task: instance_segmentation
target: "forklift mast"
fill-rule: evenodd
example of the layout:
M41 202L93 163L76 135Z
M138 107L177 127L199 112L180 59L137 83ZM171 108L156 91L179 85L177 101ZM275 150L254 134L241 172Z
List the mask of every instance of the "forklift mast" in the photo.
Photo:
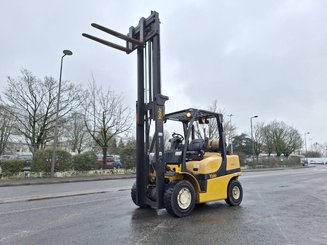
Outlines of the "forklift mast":
M88 34L82 33L83 36L113 48L120 50L129 54L137 49L137 91L136 114L136 191L137 189L136 202L138 206L149 206L160 209L164 207L163 197L164 193L164 175L165 171L164 148L164 132L163 128L165 113L165 103L169 98L161 94L160 46L160 24L159 15L156 11L151 11L151 15L147 18L141 18L138 25L135 27L131 26L127 35L120 33L92 22L91 26L126 41L126 47L99 38ZM150 152L154 152L154 157L152 164L156 174L156 189L155 198L150 199L147 194L147 188L150 183L150 164L149 160ZM151 143L150 141L150 129L152 120L154 123L154 135Z

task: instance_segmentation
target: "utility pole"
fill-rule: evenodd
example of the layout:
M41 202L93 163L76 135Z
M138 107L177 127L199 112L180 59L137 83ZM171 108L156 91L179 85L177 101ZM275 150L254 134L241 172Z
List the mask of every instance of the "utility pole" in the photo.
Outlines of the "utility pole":
M254 116L250 117L251 133L252 150L252 163L254 167L254 162L255 150L254 145L253 130L253 126L252 119L254 118L258 118L257 114L256 116Z
M230 149L230 153L233 154L233 149L232 134L232 116L235 116L232 114L227 115L229 116L230 131L229 134L229 142L231 147Z
M307 152L307 148L306 135L310 134L310 132L306 132L305 134L304 132L304 136L305 148L305 156L306 162L308 165Z

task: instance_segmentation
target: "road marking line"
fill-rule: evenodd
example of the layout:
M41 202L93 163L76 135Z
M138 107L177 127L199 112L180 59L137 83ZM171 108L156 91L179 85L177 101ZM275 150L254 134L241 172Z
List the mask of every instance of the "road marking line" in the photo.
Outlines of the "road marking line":
M97 194L111 192L123 191L130 190L130 186L126 186L122 187L118 187L101 189L99 189L82 191L78 191L66 192L47 194L44 194L27 196L8 198L4 198L0 199L0 204L12 203L16 202L33 201L49 199L59 198L75 196L79 196L93 194Z
M0 215L7 215L21 213L33 211L36 211L46 209L50 209L66 207L80 205L88 204L97 202L110 201L116 199L128 199L131 197L122 196L118 196L120 197L111 197L98 199L94 200L79 202L72 203L59 205L55 205L42 207L32 208L26 209L22 209L6 212L4 212L0 213Z
M161 222L152 229L149 233L144 235L143 237L138 240L137 240L135 244L137 245L141 244L145 244L144 243L149 237L151 235L159 229L162 229L167 228L167 225L165 225L168 221L169 220L165 220Z
M240 178L242 179L242 178L246 179L251 178L272 177L279 176L283 176L287 175L288 176L305 175L315 175L317 174L317 170L315 170L303 172L304 171L298 172L294 172L283 170L283 172L280 172L274 171L274 173L268 173L254 174L248 175L243 173ZM319 170L318 170L319 172L323 172Z

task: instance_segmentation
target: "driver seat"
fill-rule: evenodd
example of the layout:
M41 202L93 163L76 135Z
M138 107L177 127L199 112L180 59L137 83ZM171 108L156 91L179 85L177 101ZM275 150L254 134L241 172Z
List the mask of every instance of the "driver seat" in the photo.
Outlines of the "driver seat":
M202 139L193 139L188 146L186 154L186 160L192 160L199 161L203 159L204 158L205 148L205 141Z

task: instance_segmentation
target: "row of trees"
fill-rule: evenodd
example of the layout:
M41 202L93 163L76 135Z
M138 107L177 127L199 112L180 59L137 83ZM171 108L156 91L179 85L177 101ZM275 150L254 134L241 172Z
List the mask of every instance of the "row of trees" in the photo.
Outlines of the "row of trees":
M235 135L236 126L232 125L230 120L226 120L226 113L222 110L218 108L217 101L214 101L212 105L208 109L211 111L224 114L224 128L227 144L231 144L233 138L233 145L236 151L242 152L248 155L252 155L252 146L254 146L254 152L257 157L264 152L270 156L273 152L278 156L283 155L287 157L295 151L301 148L303 143L300 134L298 130L284 123L285 122L274 121L268 124L260 123L255 124L253 129L253 142L251 137L244 133L240 135ZM216 123L212 120L208 125L196 125L196 132L199 137L203 137L204 133L209 138L218 138L218 131Z
M303 141L301 135L298 130L292 127L281 121L272 121L272 122L265 124L261 122L254 125L253 130L253 142L250 136L245 133L240 134L233 137L233 146L235 152L241 155L252 155L253 148L254 146L254 153L257 159L262 152L268 155L266 156L271 156L273 154L278 157L283 156L288 157L292 154L304 155L306 157L318 157L327 156L327 144L323 144L315 143L309 147L309 151L303 151L304 142Z
M290 126L283 122L273 121L267 124L259 123L254 126L253 136L254 144L254 151L256 156L263 152L267 153L269 157L273 152L278 156L284 155L286 157L290 156L294 151L301 149L303 142L300 134L298 130Z
M282 121L273 121L266 124L262 122L255 124L253 128L253 139L250 134L242 133L239 135L235 135L236 128L227 117L226 113L218 107L216 100L207 108L211 111L224 114L224 129L227 143L229 146L233 143L234 152L245 157L253 154L253 147L254 149L254 153L257 159L262 152L270 156L273 154L278 157L282 156L288 157L295 152L299 152L303 145L303 141L301 135L298 130ZM204 135L209 138L218 138L218 132L215 123L212 122L207 125L196 125L196 133L198 137L204 137ZM305 152L301 152L301 154L305 154L309 157L319 157L323 155L327 155L327 145L323 145L315 143L310 151Z
M88 88L84 90L80 86L68 81L62 82L59 112L59 142L68 142L71 151L79 153L88 148L97 148L101 150L105 162L108 152L115 154L119 152L114 148L125 144L121 141L117 143L117 136L129 131L133 123L129 108L123 105L123 96L109 89L105 90L96 85L93 75L92 80ZM0 114L0 155L4 153L10 135L14 134L21 135L26 141L32 152L48 147L53 140L53 134L55 122L56 105L59 83L50 76L40 80L27 70L22 70L19 78L8 77L6 87L1 97ZM294 128L282 122L274 121L267 124L259 123L254 125L253 140L247 134L235 135L236 127L225 117L224 126L227 142L230 145L233 138L234 151L248 155L252 155L252 146L257 157L262 153L288 156L301 148L303 144L300 133ZM208 138L218 138L216 125L211 124L207 125L197 125L196 132L200 137L206 134ZM208 110L225 114L219 107L215 100ZM136 144L132 141L127 144L131 153ZM327 149L315 143L316 148ZM203 126L207 127L205 132Z
M327 156L327 143L323 144L321 144L317 142L314 143L309 145L311 146L308 147L309 150L307 152L306 157L318 157Z
M109 89L105 90L97 86L93 76L92 81L87 89L68 81L63 82L61 88L59 114L58 118L59 124L59 142L67 142L71 147L71 151L80 153L86 148L93 147L97 147L101 149L105 161L111 141L124 132L128 132L131 127L133 122L128 107L123 105L123 96ZM32 153L37 150L46 148L53 140L53 135L56 117L56 107L59 85L57 81L51 77L45 77L43 80L36 77L28 70L22 70L20 78L7 77L7 85L1 97L0 116L0 154L4 153L9 136L13 134L21 135L25 139Z

